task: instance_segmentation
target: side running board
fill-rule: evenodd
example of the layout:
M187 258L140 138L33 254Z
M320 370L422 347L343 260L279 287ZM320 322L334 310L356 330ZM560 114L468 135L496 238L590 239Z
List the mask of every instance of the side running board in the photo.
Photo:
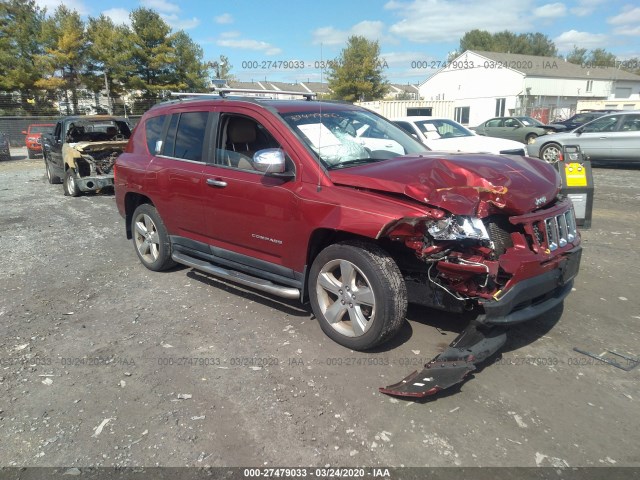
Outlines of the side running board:
M220 278L284 298L291 299L300 299L300 290L293 287L282 286L266 280L233 270L223 268L206 261L195 258L179 252L173 252L172 259L179 263L213 275Z

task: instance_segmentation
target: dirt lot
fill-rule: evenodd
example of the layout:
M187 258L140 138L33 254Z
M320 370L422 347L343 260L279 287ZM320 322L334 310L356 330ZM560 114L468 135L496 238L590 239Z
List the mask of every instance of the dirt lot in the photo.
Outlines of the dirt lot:
M412 307L399 339L377 352L361 353L346 350L325 337L307 308L233 286L183 267L156 274L140 265L110 194L65 198L61 186L46 183L42 160L26 160L23 155L0 164L0 414L0 466L335 466L640 466L640 367L628 372L604 364L590 364L589 358L572 351L574 346L598 353L609 350L640 357L640 254L637 245L640 220L640 168L595 168L596 192L593 228L583 232L584 250L581 274L562 311L514 329L501 356L452 393L420 402L401 401L378 393L377 387L396 382L431 358L465 326L456 317Z

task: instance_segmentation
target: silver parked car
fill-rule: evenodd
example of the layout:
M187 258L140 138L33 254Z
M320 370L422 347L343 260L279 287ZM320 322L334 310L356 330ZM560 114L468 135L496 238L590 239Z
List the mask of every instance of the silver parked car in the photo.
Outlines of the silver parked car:
M557 162L562 149L565 145L578 145L586 156L593 161L640 161L640 111L627 111L605 115L579 127L570 132L553 134L538 138L527 146L529 156L541 158L551 164Z

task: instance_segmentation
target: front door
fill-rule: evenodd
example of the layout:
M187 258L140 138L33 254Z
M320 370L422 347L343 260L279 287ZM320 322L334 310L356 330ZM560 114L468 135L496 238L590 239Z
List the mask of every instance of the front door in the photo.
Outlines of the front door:
M298 200L295 194L298 179L285 179L266 175L254 169L251 163L256 151L268 148L282 148L286 154L288 149L282 138L266 118L254 112L246 112L239 106L221 113L218 122L215 161L206 165L204 169L204 208L208 237L215 254L237 261L249 260L244 256L281 266L287 250L291 251L299 218ZM295 170L293 161L287 155L288 169Z

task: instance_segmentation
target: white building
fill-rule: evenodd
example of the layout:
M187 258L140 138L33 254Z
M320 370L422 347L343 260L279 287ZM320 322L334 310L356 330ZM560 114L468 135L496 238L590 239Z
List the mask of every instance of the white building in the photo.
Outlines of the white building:
M640 76L612 67L596 67L569 63L560 58L503 53L466 51L419 86L420 97L427 101L452 101L454 105L454 119L466 125L475 126L492 117L514 115L531 115L546 123L558 117L566 118L575 112L578 100L596 100L617 99L640 100Z

